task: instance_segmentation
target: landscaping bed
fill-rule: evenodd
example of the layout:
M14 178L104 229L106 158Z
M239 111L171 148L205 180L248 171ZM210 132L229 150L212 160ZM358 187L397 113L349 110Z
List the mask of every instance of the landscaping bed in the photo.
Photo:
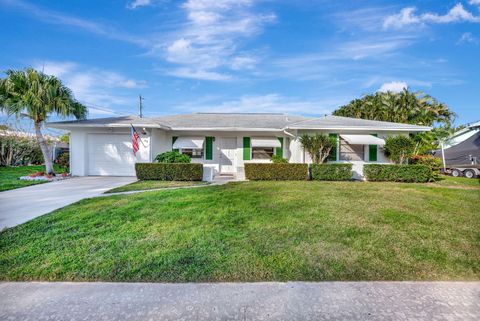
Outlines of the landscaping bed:
M0 280L172 282L263 281L388 280L480 280L480 209L477 191L454 188L440 188L424 184L349 182L291 181L287 182L243 182L200 188L159 191L137 194L105 197L85 200L0 233Z
M28 176L45 170L45 166L41 165L36 166L26 166L4 167L0 167L0 191L4 191L37 184L45 183L50 180L31 179L33 180L20 180L19 178L23 176ZM55 171L62 172L61 168L55 165Z

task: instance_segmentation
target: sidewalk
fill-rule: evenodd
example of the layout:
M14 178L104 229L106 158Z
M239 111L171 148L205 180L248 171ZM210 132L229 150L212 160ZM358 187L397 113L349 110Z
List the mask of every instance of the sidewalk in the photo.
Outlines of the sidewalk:
M104 320L143 320L340 320L480 320L480 282L332 282L310 283L301 282L273 283L156 284L152 283L23 283L0 283L0 320Z

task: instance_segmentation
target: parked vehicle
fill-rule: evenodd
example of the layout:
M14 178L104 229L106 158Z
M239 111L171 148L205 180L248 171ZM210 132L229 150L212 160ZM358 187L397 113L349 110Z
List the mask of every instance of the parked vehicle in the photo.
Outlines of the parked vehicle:
M445 174L449 174L455 177L463 176L469 178L473 178L480 177L480 167L479 163L480 157L480 121L474 123L468 124L461 130L457 132L444 142L443 143L443 149L440 149L433 151L433 155L441 159L444 165L443 171Z

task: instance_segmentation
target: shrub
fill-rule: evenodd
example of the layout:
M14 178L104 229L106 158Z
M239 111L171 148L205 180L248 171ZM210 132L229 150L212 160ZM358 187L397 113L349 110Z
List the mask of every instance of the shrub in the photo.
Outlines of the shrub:
M398 136L387 137L385 140L385 152L386 156L390 158L394 162L397 164L406 164L413 154L415 148L415 144L413 140L407 136L400 135Z
M35 138L25 135L21 132L17 132L2 130L0 130L0 166L15 166L35 164L43 164L43 157L39 146Z
M311 158L313 162L318 164L323 163L330 154L332 150L336 145L336 139L324 134L318 134L313 135L303 134L300 138L300 142L303 148L307 151Z
M311 169L311 175L313 180L341 181L352 180L352 164L345 163L336 163L334 164L312 164Z
M190 164L182 163L136 163L135 165L136 175L139 180L154 180L177 181L201 181L203 177L203 165L196 163L188 163Z
M432 171L428 166L424 165L402 165L392 164L388 165L380 164L365 164L363 171L365 176L368 181L381 181L404 182L427 182L431 180L432 175Z
M272 163L288 163L288 160L287 159L282 157L278 155L273 155L271 159Z
M442 160L431 155L414 155L411 160L412 164L425 165L429 167L432 173L431 181L438 179L440 170L443 166Z
M155 161L159 162L160 163L189 163L191 162L191 158L187 155L186 154L182 154L175 150L174 151L170 151L166 152L160 154L155 157Z
M252 180L308 180L308 165L299 163L245 163L245 175L247 179Z
M69 152L65 152L61 154L60 154L57 159L56 162L59 166L68 171L69 169Z

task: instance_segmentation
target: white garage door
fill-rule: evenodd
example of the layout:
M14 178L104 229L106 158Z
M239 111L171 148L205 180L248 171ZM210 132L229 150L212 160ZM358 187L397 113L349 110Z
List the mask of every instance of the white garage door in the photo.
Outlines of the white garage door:
M119 176L134 176L135 172L134 165L136 161L136 158L133 154L130 134L90 134L88 137L88 175Z

